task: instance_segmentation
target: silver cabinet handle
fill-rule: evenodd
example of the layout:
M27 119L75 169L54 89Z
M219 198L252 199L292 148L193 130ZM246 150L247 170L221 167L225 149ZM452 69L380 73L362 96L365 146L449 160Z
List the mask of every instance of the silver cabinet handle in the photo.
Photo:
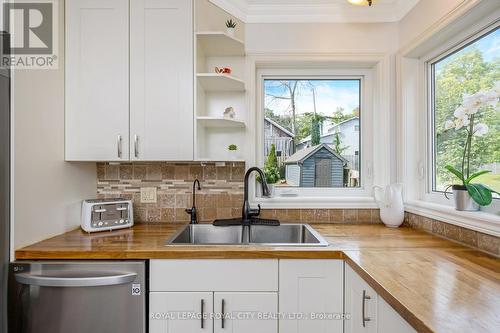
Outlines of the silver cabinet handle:
M204 299L201 299L201 306L200 304L201 310L201 329L204 329Z
M117 152L118 158L122 158L122 136L120 135L118 135L117 140Z
M370 300L372 296L366 295L366 290L363 290L362 307L362 323L363 327L366 327L366 322L372 321L370 317L366 317L365 312L366 307L365 304L366 300Z
M137 273L124 273L115 275L101 276L77 276L67 277L63 276L59 277L55 276L45 276L26 273L15 274L16 281L21 284L46 287L87 287L106 286L126 284L133 282L137 278Z
M225 327L225 301L223 298L221 301L221 328L224 329Z
M139 156L139 137L138 135L134 135L134 144L135 158L138 158Z
M107 210L103 208L104 209L96 209L95 208L94 213L102 213L107 211Z

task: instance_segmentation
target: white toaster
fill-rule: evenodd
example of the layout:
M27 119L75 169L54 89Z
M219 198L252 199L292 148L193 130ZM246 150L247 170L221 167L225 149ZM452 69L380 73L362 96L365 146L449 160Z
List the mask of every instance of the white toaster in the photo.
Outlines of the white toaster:
M111 199L90 199L82 201L81 224L81 228L87 232L93 232L127 228L133 226L133 208L131 200L120 198L115 198Z

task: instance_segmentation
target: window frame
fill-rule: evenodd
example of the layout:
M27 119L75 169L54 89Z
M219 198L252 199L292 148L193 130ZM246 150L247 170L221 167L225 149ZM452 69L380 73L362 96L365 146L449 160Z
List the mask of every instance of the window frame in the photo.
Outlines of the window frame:
M276 188L276 195L272 198L260 198L255 196L255 188L252 192L251 201L256 204L261 203L270 208L332 208L336 207L347 208L376 208L371 191L374 183L373 170L373 129L374 125L373 104L373 70L356 68L352 69L326 69L305 68L262 68L257 70L256 85L256 154L255 161L258 166L264 166L264 113L265 103L264 80L275 79L353 79L360 80L360 149L363 153L360 162L361 183L361 187L351 188L346 187L338 188L322 188L314 187L310 188L280 189ZM291 193L296 194L290 197Z
M422 58L422 64L425 72L423 76L424 78L425 91L424 96L426 102L425 107L425 118L421 123L425 124L425 129L419 129L420 134L426 133L425 154L423 158L425 161L425 184L421 185L420 196L422 200L447 206L453 206L453 200L446 199L443 191L434 191L435 165L435 113L434 109L435 105L434 92L435 76L434 65L439 62L471 45L500 28L500 19L473 33L464 32L460 37L459 41L451 41L432 51ZM481 207L481 211L496 214L500 209L500 199L496 198L491 205L485 207ZM448 196L452 198L452 193Z

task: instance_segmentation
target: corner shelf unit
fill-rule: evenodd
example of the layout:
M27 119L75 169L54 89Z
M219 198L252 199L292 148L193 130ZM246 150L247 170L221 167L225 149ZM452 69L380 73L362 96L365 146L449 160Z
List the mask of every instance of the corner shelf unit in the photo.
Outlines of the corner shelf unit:
M245 49L244 42L223 32L215 31L204 31L202 32L197 32L196 34L197 40L199 44L204 50L206 56L236 56L245 57Z
M238 91L242 92L245 91L245 82L233 76L225 74L209 73L197 73L197 79L205 91L209 92L226 91Z
M248 112L245 76L246 63L244 42L221 31L197 31L195 35L196 49L195 74L196 84L196 119L195 134L196 138L195 159L207 161L226 161L230 160L227 148L230 143L238 146L241 157L245 156L245 144L247 140L246 122L248 118ZM236 113L236 119L223 118L224 110L229 107L233 107ZM232 71L231 75L215 73L215 67L229 67Z

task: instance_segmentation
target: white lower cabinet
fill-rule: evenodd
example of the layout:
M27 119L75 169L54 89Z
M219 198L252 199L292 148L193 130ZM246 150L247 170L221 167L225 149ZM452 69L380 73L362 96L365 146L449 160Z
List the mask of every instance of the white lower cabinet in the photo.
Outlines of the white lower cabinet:
M388 304L348 265L345 265L345 313L351 317L345 321L345 333L412 333L416 331Z
M280 313L284 316L279 323L279 333L341 333L343 329L343 322L340 317L343 313L343 292L344 264L342 260L280 260L279 264L280 274L279 283L280 287L279 298L279 305Z
M209 292L151 292L149 296L150 313L149 318L149 333L185 333L212 332L213 322L211 314L213 313L213 294Z
M243 333L278 333L278 321L274 318L270 316L276 314L278 310L278 294L275 292L268 293L246 292L232 292L228 293L222 292L214 294L214 305L216 313L214 324L214 333L232 332Z

